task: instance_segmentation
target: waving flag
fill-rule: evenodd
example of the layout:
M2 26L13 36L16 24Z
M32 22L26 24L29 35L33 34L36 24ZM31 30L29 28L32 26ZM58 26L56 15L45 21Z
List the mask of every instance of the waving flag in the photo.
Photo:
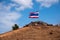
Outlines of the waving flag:
M38 17L39 13L40 12L31 12L29 18L39 18L39 15Z

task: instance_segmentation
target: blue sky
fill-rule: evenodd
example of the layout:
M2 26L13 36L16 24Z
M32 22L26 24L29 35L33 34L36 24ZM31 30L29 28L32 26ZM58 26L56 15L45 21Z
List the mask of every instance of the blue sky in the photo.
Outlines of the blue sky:
M28 24L32 21L34 21L38 20L46 22L50 24L56 24L60 23L60 17L59 19L60 15L60 0L0 0L0 34L6 32L7 32L12 30L12 26L15 24L17 24L21 27L22 27L27 24ZM33 19L29 18L29 13L32 12L37 12L35 11L39 11L39 18L35 19Z

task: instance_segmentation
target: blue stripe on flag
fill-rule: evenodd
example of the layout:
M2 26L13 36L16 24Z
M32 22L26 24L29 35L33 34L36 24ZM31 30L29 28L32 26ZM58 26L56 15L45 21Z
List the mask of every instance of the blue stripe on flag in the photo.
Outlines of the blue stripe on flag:
M38 16L38 14L30 14L30 16Z

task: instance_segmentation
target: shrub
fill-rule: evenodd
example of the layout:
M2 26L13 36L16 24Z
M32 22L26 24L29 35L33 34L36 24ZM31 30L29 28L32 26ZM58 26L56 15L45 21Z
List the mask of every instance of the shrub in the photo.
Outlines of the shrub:
M16 24L15 23L13 27L12 25L12 29L14 30L19 29L19 26Z

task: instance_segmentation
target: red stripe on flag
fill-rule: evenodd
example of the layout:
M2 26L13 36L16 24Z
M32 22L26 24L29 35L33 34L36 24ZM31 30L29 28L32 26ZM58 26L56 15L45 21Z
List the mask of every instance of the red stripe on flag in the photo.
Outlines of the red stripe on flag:
M40 16L31 16L28 18L38 18Z

